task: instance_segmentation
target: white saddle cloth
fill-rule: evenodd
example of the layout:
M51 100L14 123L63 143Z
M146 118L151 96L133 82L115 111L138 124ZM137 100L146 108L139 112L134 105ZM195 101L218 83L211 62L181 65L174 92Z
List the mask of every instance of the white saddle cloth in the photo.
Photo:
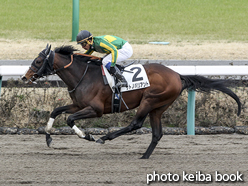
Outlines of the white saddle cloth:
M128 83L128 87L123 87L121 88L121 92L123 92L135 90L145 88L150 86L150 85L146 72L144 68L141 64L133 64L135 65L131 65L125 68L123 73L122 75L124 76ZM109 85L112 90L113 91L114 91L113 87L115 86L114 77L111 75L110 74L106 68L107 67L102 66L107 79Z

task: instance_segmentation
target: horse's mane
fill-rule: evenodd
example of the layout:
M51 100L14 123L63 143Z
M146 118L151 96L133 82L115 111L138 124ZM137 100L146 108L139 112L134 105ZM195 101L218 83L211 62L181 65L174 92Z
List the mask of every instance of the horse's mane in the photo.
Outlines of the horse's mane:
M76 49L71 45L62 45L64 46L56 47L54 51L56 52L54 53L58 53L64 55L66 55L70 60L70 57L73 53L74 51L78 51L78 49ZM74 55L75 62L76 61L82 62L93 61L89 59L91 58L90 56L76 55L78 54ZM91 63L94 65L100 66L98 65L102 64L98 62L99 63Z
M55 49L55 53L58 53L64 55L69 55L73 54L74 51L78 51L78 49L76 49L71 45L67 45L65 46L64 44L63 46L57 47Z

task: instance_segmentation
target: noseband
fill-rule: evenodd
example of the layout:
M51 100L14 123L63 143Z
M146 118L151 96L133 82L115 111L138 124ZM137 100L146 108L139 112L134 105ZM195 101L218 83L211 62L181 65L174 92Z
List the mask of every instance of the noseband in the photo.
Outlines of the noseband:
M32 77L30 78L29 82L32 82L40 78L45 76L54 74L54 68L53 68L55 52L51 50L50 50L48 54L46 56L46 53L44 51L40 52L39 56L42 56L44 59L43 63L41 67L37 67L34 63L32 63L30 68L28 68L34 72L34 73ZM35 61L37 58L34 60Z

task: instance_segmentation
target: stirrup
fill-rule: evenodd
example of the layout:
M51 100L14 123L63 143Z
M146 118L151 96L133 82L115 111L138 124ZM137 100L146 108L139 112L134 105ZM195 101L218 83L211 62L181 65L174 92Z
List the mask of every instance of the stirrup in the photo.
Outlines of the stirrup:
M128 87L128 83L127 82L123 82L119 80L116 84L116 87Z
M115 74L114 74L118 81L115 86L118 87L128 87L128 84L125 78L122 74L120 70L115 66L114 69L115 67L116 71Z

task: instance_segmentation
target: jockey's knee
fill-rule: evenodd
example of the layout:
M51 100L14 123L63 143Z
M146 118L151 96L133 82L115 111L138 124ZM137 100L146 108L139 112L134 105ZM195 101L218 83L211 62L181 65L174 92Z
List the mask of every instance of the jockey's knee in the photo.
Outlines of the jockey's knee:
M111 64L111 62L109 62L104 66L109 70L110 70Z

